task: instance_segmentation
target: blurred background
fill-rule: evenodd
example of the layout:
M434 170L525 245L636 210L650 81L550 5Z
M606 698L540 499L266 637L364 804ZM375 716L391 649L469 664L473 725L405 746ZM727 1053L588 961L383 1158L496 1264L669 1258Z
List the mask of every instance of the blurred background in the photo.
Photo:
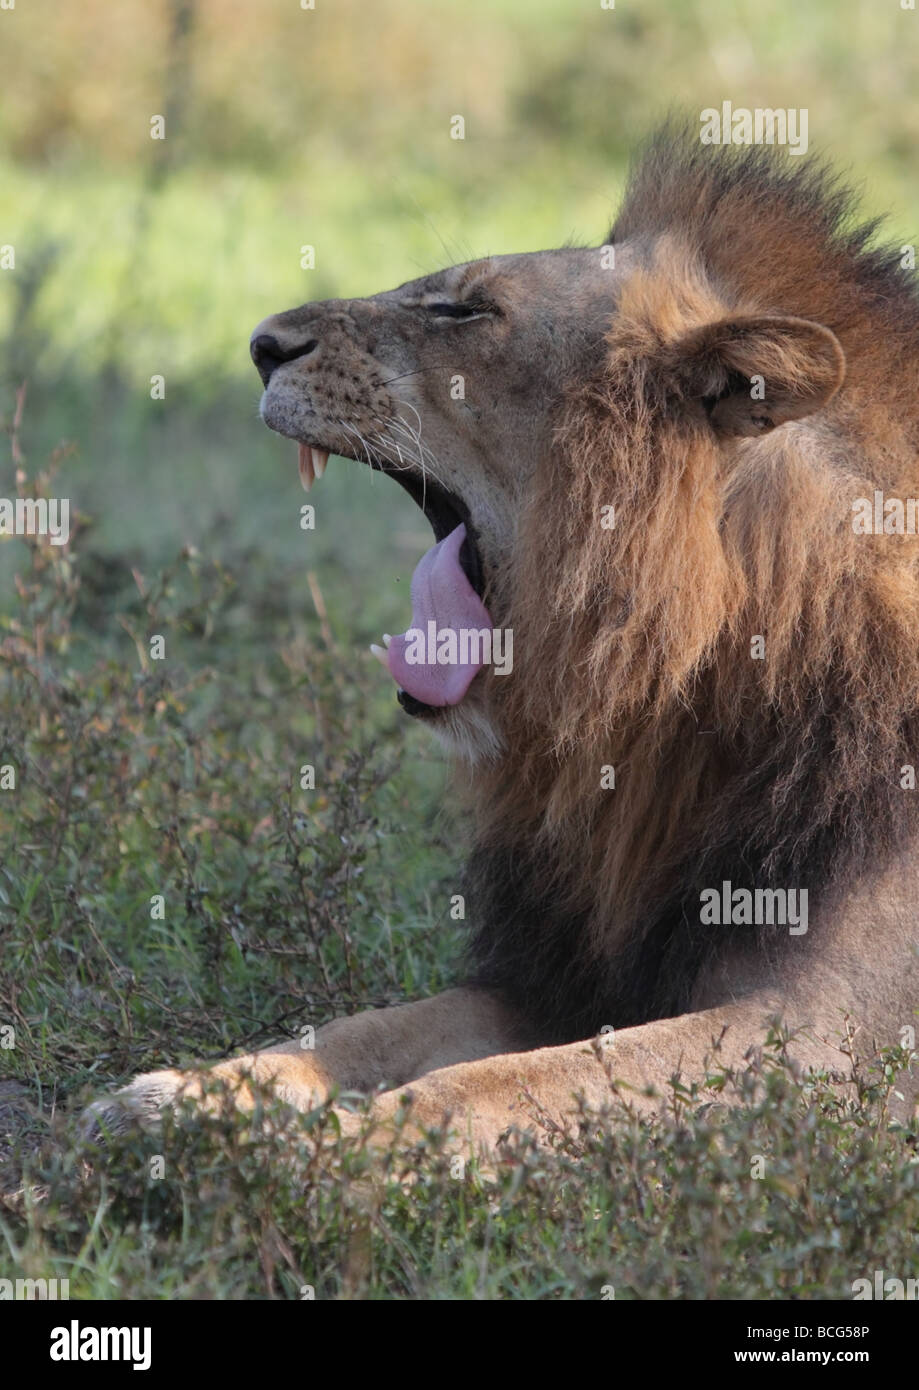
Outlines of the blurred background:
M919 13L900 10L900 0L621 0L612 11L591 0L322 0L306 11L296 0L21 0L0 18L0 241L16 247L16 272L0 272L0 416L10 417L15 387L28 380L22 446L33 460L67 438L76 446L65 468L73 500L93 521L88 543L102 552L134 547L158 559L230 520L235 545L266 537L289 558L303 555L303 538L295 529L293 450L257 424L258 384L246 352L249 331L265 314L317 297L364 295L471 256L601 240L615 207L629 150L669 106L693 112L729 98L737 105L808 107L811 143L853 171L872 211L891 210L894 234L915 239L919 216L915 147L919 124ZM388 503L355 468L338 467L317 499L323 517L312 552L338 551L339 493L357 491L374 514ZM376 523L345 562L375 570L380 546L400 546ZM400 494L387 514L419 529ZM166 376L166 401L149 400L152 374ZM452 115L465 117L466 140L449 139ZM316 247L315 270L300 269L302 244ZM166 140L150 139L150 117L166 119ZM7 462L0 462L0 496L12 485Z

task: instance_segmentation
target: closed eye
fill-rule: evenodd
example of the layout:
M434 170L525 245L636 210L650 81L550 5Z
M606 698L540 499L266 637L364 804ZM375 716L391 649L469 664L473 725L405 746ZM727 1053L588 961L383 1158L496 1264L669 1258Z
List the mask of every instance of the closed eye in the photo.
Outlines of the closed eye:
M426 311L434 317L456 320L469 320L485 316L494 312L494 308L486 303L474 300L465 302L450 302L446 301L431 303L424 306Z

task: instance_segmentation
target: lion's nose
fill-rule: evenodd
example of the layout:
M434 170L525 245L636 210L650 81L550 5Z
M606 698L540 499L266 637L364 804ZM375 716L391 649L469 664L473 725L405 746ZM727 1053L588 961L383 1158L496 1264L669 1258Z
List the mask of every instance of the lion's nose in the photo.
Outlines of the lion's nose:
M268 386L272 373L282 364L310 354L317 348L319 342L314 338L290 347L283 347L275 336L256 331L250 342L250 353L264 385Z

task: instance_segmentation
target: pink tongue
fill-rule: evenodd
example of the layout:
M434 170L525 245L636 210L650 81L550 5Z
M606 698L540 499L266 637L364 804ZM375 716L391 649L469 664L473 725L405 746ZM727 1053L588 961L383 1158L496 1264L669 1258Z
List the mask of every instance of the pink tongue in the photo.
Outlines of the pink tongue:
M462 651L461 632L492 631L492 624L488 612L469 582L459 563L459 555L466 533L462 524L422 556L414 572L411 585L412 627L408 633L393 637L387 655L388 667L395 680L409 695L430 706L440 707L459 703L484 662L443 660L443 654L458 656ZM484 643L466 640L465 649L467 657L472 651L481 654ZM422 635L425 647L419 652L419 642L410 638L413 631ZM423 662L407 660L407 654L426 658ZM455 653L449 653L449 645L455 645ZM455 643L450 642L450 632L455 634ZM441 660L429 660L436 657L440 650Z

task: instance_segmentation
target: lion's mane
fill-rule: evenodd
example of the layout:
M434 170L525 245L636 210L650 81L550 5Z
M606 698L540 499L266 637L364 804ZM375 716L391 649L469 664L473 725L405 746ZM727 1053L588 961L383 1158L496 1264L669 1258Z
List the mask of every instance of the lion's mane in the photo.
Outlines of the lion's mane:
M854 874L879 866L916 830L916 796L900 787L900 768L919 753L919 542L915 537L855 535L851 502L880 488L888 495L919 497L919 310L914 273L901 267L899 250L873 247L875 224L853 221L853 198L821 164L758 148L723 151L669 128L652 140L634 172L610 240L643 247L641 266L627 280L596 377L572 384L553 447L541 461L515 549L508 623L515 632L515 673L509 680L488 679L508 746L500 762L475 782L476 843L469 865L476 978L501 990L561 1042L610 1024L631 1025L690 1008L693 985L725 937L699 924L699 893L721 884L804 887L821 906ZM730 313L799 315L832 329L846 354L846 384L819 416L725 448L687 395L679 364L685 336ZM754 951L783 949L781 935L737 927ZM751 638L764 637L765 659L751 660ZM615 507L615 527L599 525L607 506ZM611 766L616 788L602 785Z

